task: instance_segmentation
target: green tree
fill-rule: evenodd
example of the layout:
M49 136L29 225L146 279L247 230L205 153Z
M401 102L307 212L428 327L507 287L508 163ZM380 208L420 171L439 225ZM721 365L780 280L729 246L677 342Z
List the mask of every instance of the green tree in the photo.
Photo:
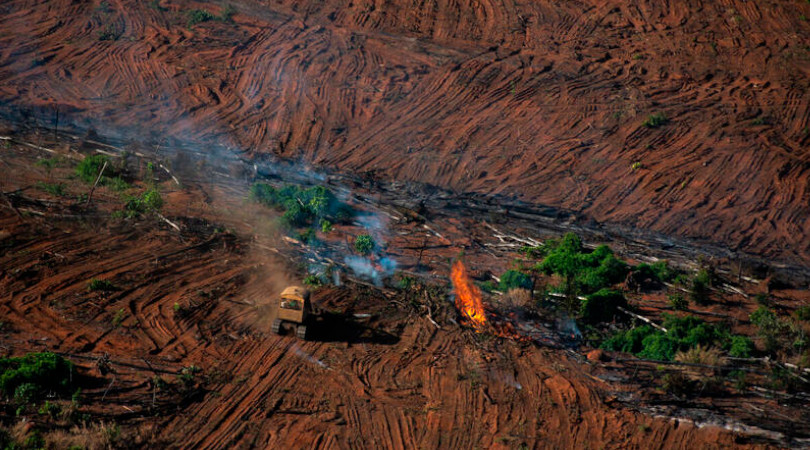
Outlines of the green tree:
M533 284L531 278L526 274L522 272L514 270L508 270L501 276L500 281L499 288L502 292L506 292L512 289L518 288L531 290Z
M361 234L356 237L354 245L355 249L360 255L367 256L371 254L376 245L376 244L372 237L368 234Z
M570 313L577 310L577 296L578 290L575 282L576 278L582 271L584 267L582 257L581 259L582 243L577 234L570 233L565 234L557 246L549 252L546 258L539 264L539 269L547 274L557 274L563 277L563 290L566 300L566 307Z
M619 311L618 307L627 308L627 300L621 292L609 289L601 289L595 293L588 295L581 305L581 318L587 322L594 323L612 321Z

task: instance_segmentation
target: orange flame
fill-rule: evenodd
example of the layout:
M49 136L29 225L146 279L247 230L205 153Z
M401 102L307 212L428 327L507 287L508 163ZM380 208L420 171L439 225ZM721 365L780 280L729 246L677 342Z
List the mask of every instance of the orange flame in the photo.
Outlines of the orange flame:
M456 260L452 267L451 274L451 278L456 294L456 306L463 315L471 321L476 328L478 328L486 324L486 318L481 295L480 290L473 284L468 275L466 269L461 260Z

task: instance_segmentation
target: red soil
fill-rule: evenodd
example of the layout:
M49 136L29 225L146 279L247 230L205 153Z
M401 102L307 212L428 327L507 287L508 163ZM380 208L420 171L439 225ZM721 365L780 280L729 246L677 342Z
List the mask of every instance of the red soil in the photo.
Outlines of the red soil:
M205 220L222 220L229 227L241 228L244 206L229 188L209 189L202 185L181 191L168 182L161 186L167 200L165 215L184 223L181 234L154 220L120 222L108 219L109 210L121 208L116 194L101 187L94 197L99 216L69 217L65 206L88 187L67 177L69 168L46 170L35 166L31 150L4 150L4 193L21 188L27 197L48 200L50 208L18 215L9 207L0 208L0 314L3 319L2 349L11 354L44 350L66 353L80 366L80 373L98 378L97 386L85 388L82 410L120 424L125 436L138 435L136 443L189 448L272 448L287 447L364 448L516 448L525 443L530 448L649 448L652 441L662 448L698 448L742 445L746 438L715 427L652 417L622 408L613 395L627 389L592 377L599 370L570 358L568 353L495 338L488 340L474 332L445 322L440 330L423 317L408 314L379 291L352 285L319 290L313 303L344 318L312 343L266 334L260 304L279 285L298 278L283 260L257 250L262 241L221 231ZM175 374L191 364L203 368L204 391L190 401L180 401L156 381L157 377L176 384ZM65 180L68 198L52 198L29 187L36 181ZM121 289L110 293L88 292L87 283L93 276L109 280ZM116 375L101 375L92 362L103 353L109 353ZM354 314L370 314L369 319L354 319Z
M64 120L116 133L176 137L230 144L253 154L271 153L355 172L367 171L382 177L434 183L455 190L507 195L582 212L599 221L611 221L708 240L780 260L810 263L810 166L807 161L810 138L810 22L810 3L789 0L764 3L739 0L672 2L618 1L436 1L416 6L404 1L275 1L235 1L234 23L211 21L187 28L185 13L196 6L219 14L220 6L186 1L161 0L162 10L139 0L93 2L12 0L0 7L0 98L10 110L37 108L40 123L52 123L54 104ZM648 115L660 112L671 122L654 130L641 124ZM104 32L118 40L98 40Z

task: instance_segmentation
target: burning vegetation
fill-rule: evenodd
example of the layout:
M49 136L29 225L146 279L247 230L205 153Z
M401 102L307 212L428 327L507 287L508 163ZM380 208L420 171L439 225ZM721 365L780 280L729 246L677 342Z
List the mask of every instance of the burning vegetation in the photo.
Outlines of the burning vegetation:
M462 315L477 329L483 327L487 322L485 311L483 305L481 293L477 286L471 280L461 259L457 259L453 264L451 272L451 279L456 295L456 306Z

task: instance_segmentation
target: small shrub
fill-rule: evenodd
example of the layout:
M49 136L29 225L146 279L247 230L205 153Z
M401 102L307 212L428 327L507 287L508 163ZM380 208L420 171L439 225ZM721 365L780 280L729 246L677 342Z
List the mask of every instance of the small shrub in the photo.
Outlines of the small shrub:
M67 162L63 157L57 156L52 157L40 159L34 165L45 168L48 173L53 169L57 167L63 167ZM10 143L8 140L6 143Z
M332 223L329 220L325 219L321 219L320 222L320 226L322 233L328 233L332 231L333 227Z
M366 234L361 234L356 237L354 245L356 252L361 255L366 256L371 254L376 245L375 241L373 239L370 235Z
M26 405L34 403L40 395L40 390L37 384L31 383L23 383L16 387L13 394L13 398L15 402L19 405Z
M104 184L112 189L112 190L120 192L132 188L125 180L118 176L115 177L109 178L105 177Z
M810 306L802 306L797 309L794 313L794 315L797 320L804 321L810 321Z
M110 24L105 27L104 29L97 32L97 36L99 41L115 41L120 38L121 34L114 25Z
M522 289L531 290L533 286L532 280L527 274L514 270L508 270L500 278L499 288L502 292L506 292L512 289Z
M508 308L513 309L521 309L525 308L531 304L532 300L531 292L529 290L521 288L514 288L505 293L501 298L501 303Z
M298 239L303 242L307 244L313 244L317 242L317 235L315 230L311 228L308 228L298 234Z
M177 377L181 385L182 390L187 393L192 390L195 386L197 381L197 375L201 373L203 369L193 365L181 369L181 373Z
M191 28L197 24L213 20L215 20L216 16L206 10L199 9L195 9L187 12L187 24L188 28Z
M794 321L788 318L778 318L774 312L763 306L761 306L749 316L750 320L758 329L758 335L762 338L766 352L772 355L776 355L780 353L787 355L801 355L810 344L810 341L804 329Z
M100 279L93 278L88 284L88 290L92 292L100 291L101 292L110 292L118 290L118 287L108 280Z
M758 327L762 327L776 320L776 316L771 310L764 306L761 306L750 315L749 319L751 323Z
M745 391L748 385L746 373L740 370L736 370L729 373L729 377L731 378L735 388L739 391Z
M662 260L651 264L644 263L640 264L634 268L634 272L638 273L641 279L649 278L662 283L671 282L675 279L678 274L678 271L670 267L667 261Z
M83 181L89 183L94 183L97 178L102 167L107 163L107 169L104 170L106 174L108 170L112 170L112 168L107 157L103 155L92 155L87 157L78 164L75 170L77 176Z
M39 411L38 411L40 415L46 415L53 419L57 419L59 416L61 411L61 407L57 404L46 400L44 404L40 407Z
M581 305L581 315L583 320L589 323L608 322L613 321L616 315L620 313L619 307L627 308L627 303L626 299L622 293L618 291L607 289L602 289L592 294L588 295Z
M669 294L668 299L669 305L676 310L684 311L688 310L689 306L689 302L684 296L679 293Z
M678 396L684 396L693 392L695 387L694 381L689 380L682 372L672 372L664 375L662 379L662 388L668 393Z
M618 332L603 342L602 348L609 350L635 354L640 353L644 348L644 341L647 337L656 333L656 329L648 325L643 325L639 327L636 327L623 331Z
M323 284L320 278L316 275L312 274L304 278L303 283L308 286L314 288L320 287Z
M655 113L648 116L644 121L642 125L648 128L657 128L666 124L669 122L668 118L662 113Z
M126 311L122 308L118 310L117 310L112 320L113 327L116 328L120 326L123 321L126 317Z
M156 188L151 188L146 191L142 196L142 202L149 210L158 211L162 208L164 202L159 192Z
M742 336L733 336L730 341L729 352L730 356L740 358L750 358L755 348L753 342L748 337Z
M39 182L37 184L37 188L52 195L56 196L61 197L66 195L65 184L61 183L51 183Z
M168 9L161 6L160 1L161 0L150 0L149 5L150 8L160 11L165 11Z
M232 22L233 20L233 16L236 12L235 8L231 5L227 4L223 9L220 16L220 20L224 22Z
M692 301L699 305L705 305L709 303L710 299L710 293L711 277L708 271L704 269L701 269L692 280L689 292Z
M490 280L486 280L488 281L478 283L479 288L484 292L489 293L491 293L497 289L498 289L498 285L496 285L494 281Z
M164 202L157 188L152 187L143 193L140 197L132 196L126 197L123 215L128 218L133 218L148 212L155 212L160 210L164 204Z
M699 364L713 366L717 366L725 364L725 361L722 357L720 350L716 348L708 348L698 345L698 346L687 350L676 353L674 360L678 362L694 364Z

